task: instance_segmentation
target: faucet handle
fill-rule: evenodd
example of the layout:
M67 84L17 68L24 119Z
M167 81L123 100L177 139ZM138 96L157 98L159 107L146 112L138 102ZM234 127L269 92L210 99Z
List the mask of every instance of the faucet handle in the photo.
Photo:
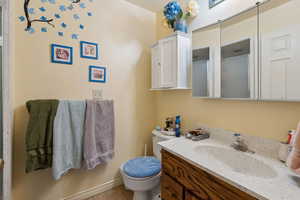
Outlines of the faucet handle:
M244 141L241 134L239 133L234 133L234 136L237 143L243 143Z

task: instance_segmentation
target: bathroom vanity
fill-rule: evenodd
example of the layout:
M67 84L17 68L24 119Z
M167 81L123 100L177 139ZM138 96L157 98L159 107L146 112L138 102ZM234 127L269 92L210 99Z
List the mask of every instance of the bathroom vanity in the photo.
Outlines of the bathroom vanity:
M279 161L277 153L279 148L279 142L275 141L247 135L241 135L249 148L249 152L244 152L238 151L231 146L235 140L232 132L221 129L209 129L211 138L197 142L195 142L182 137L158 143L161 147L162 161L161 196L163 200L267 200L299 200L300 192L300 178L291 172L283 163Z
M163 150L162 153L162 158L163 172L161 186L161 195L163 200L229 200L256 200L256 198L227 183L216 177L193 165L178 157L173 154Z

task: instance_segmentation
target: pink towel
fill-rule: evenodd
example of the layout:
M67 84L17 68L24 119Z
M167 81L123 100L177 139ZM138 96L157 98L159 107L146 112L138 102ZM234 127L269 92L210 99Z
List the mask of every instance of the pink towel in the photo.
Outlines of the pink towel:
M300 175L300 122L299 122L295 138L293 145L293 149L288 158L287 163L290 168L291 169L296 173Z
M114 154L114 136L115 132L114 115L113 101L109 100L102 101L98 101L88 100L86 107L86 116L84 138L84 164L87 169L94 169L97 165L106 163L113 158Z

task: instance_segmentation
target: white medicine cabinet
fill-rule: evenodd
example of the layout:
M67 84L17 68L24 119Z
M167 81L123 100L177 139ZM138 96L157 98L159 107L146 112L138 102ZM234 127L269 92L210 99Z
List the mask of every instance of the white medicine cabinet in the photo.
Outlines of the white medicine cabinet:
M209 98L218 98L220 95L220 79L218 78L220 74L220 53L219 49L220 39L220 29L219 25L211 27L194 32L192 38L192 65L193 63L192 72L192 93L194 97Z
M163 90L186 89L190 89L191 60L191 39L189 35L182 33L176 32L176 33L168 37L162 39L151 48L152 60L152 86L151 90Z
M260 25L261 43L261 57L260 80L261 89L260 92L260 99L267 100L292 101L300 101L300 89L299 85L300 75L300 25L299 21L300 17L299 6L300 8L300 1L284 1L287 3L282 3L277 6L270 4L261 5Z
M193 50L192 59L193 57L193 67L192 76L193 74L192 81L192 85L196 85L199 87L194 87L193 90L193 95L196 96L207 97L212 96L213 88L212 90L213 82L212 84L213 79L212 75L213 76L211 69L212 70L211 50L211 47L201 48Z
M296 9L300 7L300 1L291 1L275 2L271 1L267 3L255 6L247 11L228 19L224 20L219 23L194 31L192 37L192 91L193 97L206 98L212 98L238 100L260 100L283 101L300 101L300 88L298 85L300 74L300 56L298 55L300 51L300 22L299 24L300 12Z
M257 88L254 83L257 79L257 61L255 56L258 52L257 38L258 30L258 17L256 9L253 9L232 18L222 22L220 30L221 41L220 45L221 57L221 98L232 99L257 99Z
M247 40L240 41L230 44L221 47L221 98L250 98L250 66L251 68L250 59L251 55L250 50L250 45L251 39L245 39Z

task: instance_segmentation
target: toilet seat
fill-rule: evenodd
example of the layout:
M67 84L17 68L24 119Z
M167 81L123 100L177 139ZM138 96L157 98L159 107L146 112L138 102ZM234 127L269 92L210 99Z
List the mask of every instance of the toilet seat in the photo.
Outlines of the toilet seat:
M120 168L121 171L123 176L125 176L127 179L138 182L141 181L139 182L144 182L152 179L156 179L156 178L161 176L161 171L158 173L152 176L149 176L141 178L132 177L125 173L124 170L124 164L122 164Z
M160 173L161 169L161 163L157 158L153 157L137 157L139 158L135 158L128 161L123 165L123 170L126 175L133 178L143 178L152 177Z

